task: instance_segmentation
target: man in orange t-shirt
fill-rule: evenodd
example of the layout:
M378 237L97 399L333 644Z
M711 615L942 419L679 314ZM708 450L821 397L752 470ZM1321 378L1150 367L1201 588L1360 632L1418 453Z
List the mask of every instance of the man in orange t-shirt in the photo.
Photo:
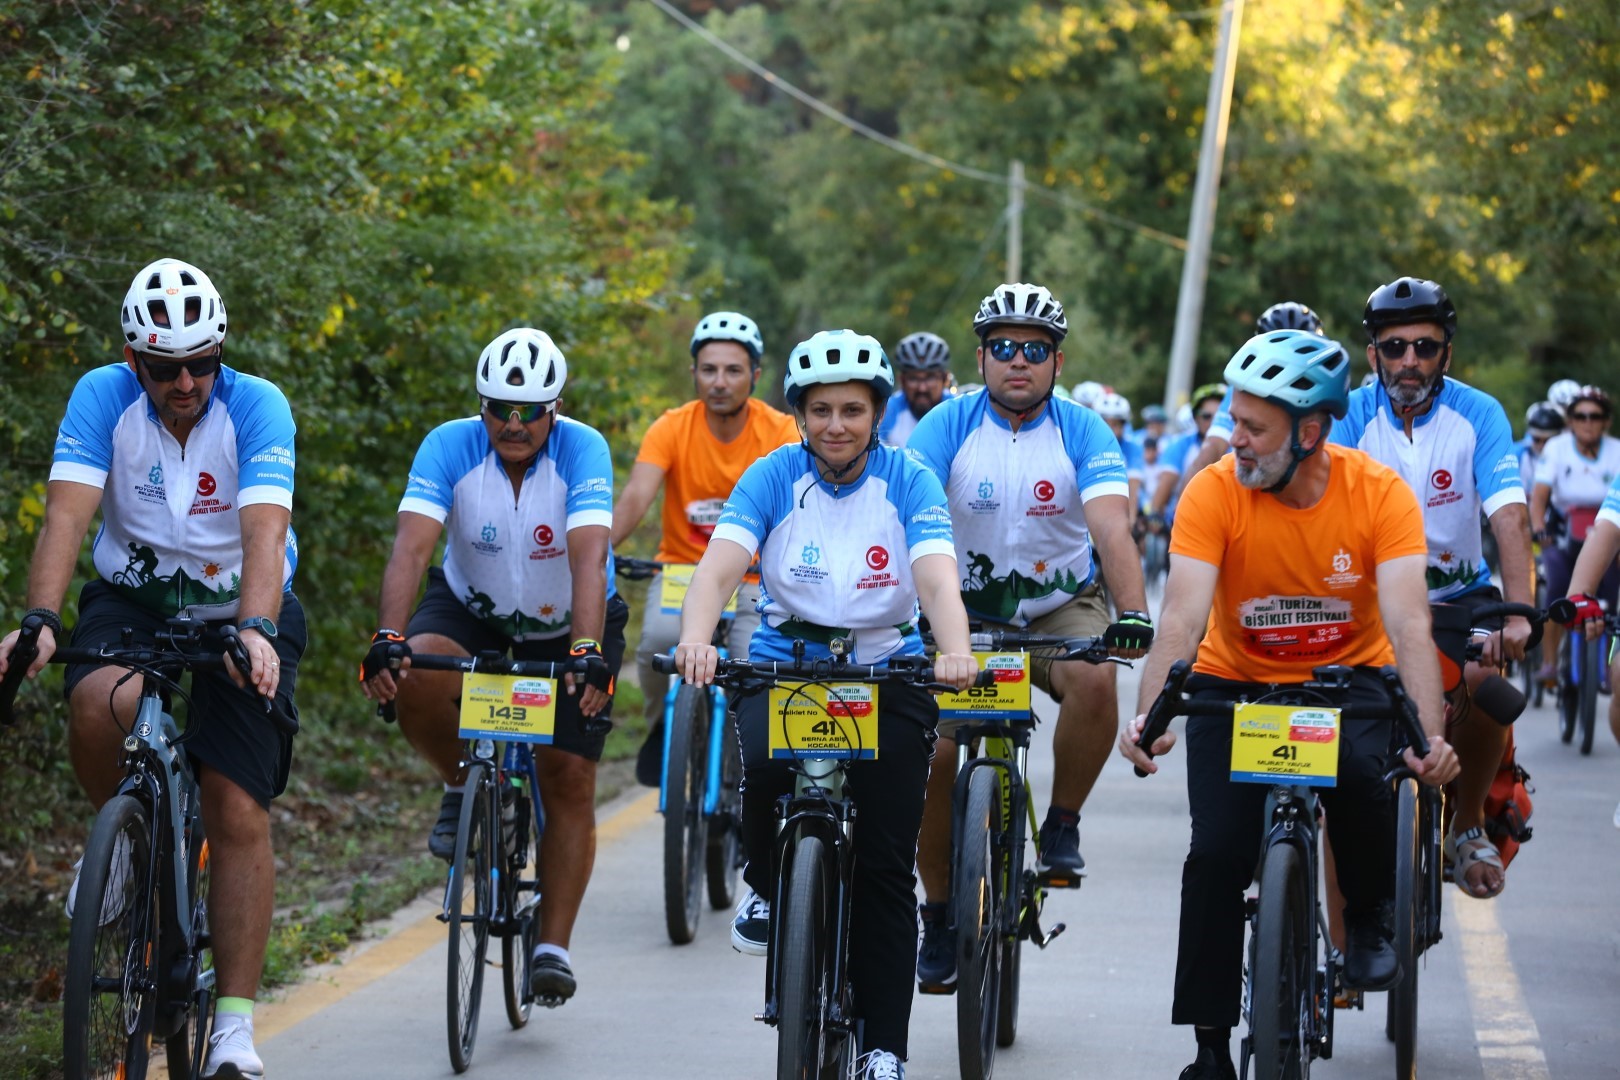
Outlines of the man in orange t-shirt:
M1175 660L1197 660L1185 688L1194 696L1230 701L1310 679L1314 667L1336 663L1354 668L1350 706L1375 710L1385 702L1376 668L1397 662L1432 745L1428 758L1406 760L1425 783L1442 784L1457 773L1455 753L1443 740L1443 705L1425 583L1427 550L1421 509L1399 474L1359 452L1325 444L1333 419L1346 415L1350 358L1338 344L1297 329L1261 334L1245 344L1225 369L1234 392L1232 454L1194 476L1183 494L1170 547L1170 571L1156 639L1142 674L1138 713L1144 715ZM1195 1080L1227 1080L1234 1075L1228 1040L1239 1018L1245 890L1253 879L1261 844L1267 785L1231 780L1231 717L1193 717L1186 724L1192 839L1183 871L1181 918L1172 1023L1195 1025L1199 1057L1181 1076ZM1350 714L1342 721L1337 785L1319 790L1331 822L1330 838L1346 903L1346 981L1350 985L1383 990L1400 974L1383 915L1394 888L1392 798L1382 775L1390 740L1390 721ZM1146 716L1138 715L1120 736L1120 752L1147 772L1156 764L1136 746ZM1155 757L1175 745L1168 732L1152 747Z
M690 347L696 400L666 412L649 427L625 488L615 502L611 538L615 549L639 524L663 485L662 535L656 559L665 564L697 564L726 502L740 476L755 460L780 446L800 441L793 418L750 396L760 375L763 339L752 318L733 312L718 312L705 316L695 328ZM642 784L658 787L661 777L665 680L652 669L652 656L670 652L679 641L679 609L665 610L660 602L664 576L662 571L649 582L639 646L636 654L639 682L644 694L648 735L638 756L637 777ZM758 577L750 574L739 590L731 643L735 655L744 655L750 635L757 625Z

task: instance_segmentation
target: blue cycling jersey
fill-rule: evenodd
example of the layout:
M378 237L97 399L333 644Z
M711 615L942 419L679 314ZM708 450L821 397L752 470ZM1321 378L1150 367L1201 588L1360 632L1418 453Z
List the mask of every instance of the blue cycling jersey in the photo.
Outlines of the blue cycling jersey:
M1620 474L1613 480L1597 515L1597 520L1606 521L1620 529Z
M556 638L570 631L574 584L567 556L570 534L581 527L612 527L612 463L605 440L595 429L559 414L544 449L529 466L517 494L479 416L450 421L433 430L419 447L399 510L431 517L445 526L446 538L443 568L447 585L472 613L512 640ZM606 596L616 593L611 553L606 573Z
M131 366L120 362L90 370L77 382L58 432L50 480L75 482L102 489L102 525L93 542L92 557L98 575L143 607L166 615L180 614L209 620L232 619L238 614L242 565L241 506L268 504L292 509L295 424L285 396L268 381L221 366L203 415L189 433L184 446L165 428ZM296 538L289 527L282 576L283 589L289 588L297 560Z
M879 438L884 444L903 449L919 421L911 410L902 391L897 390L890 397L884 411L879 428Z

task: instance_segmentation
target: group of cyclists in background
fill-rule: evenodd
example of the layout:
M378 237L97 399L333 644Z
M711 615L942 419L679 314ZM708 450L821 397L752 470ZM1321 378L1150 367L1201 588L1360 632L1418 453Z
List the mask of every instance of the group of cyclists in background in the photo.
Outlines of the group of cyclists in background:
M365 696L394 706L401 731L444 785L429 850L450 860L465 793L459 672L410 670L414 653L569 661L551 743L534 748L546 824L530 991L551 1005L576 993L570 939L595 859L595 772L610 724L631 611L615 586L614 557L662 493L659 548L634 660L649 728L636 776L656 787L663 768L663 654L688 684L715 679L717 625L735 596L729 652L755 660L879 663L928 655L938 682L966 690L978 675L969 626L1101 639L1117 659L1146 658L1140 694L1122 731L1113 665L1030 663L1033 682L1057 701L1052 796L1038 831L1037 871L1084 877L1080 818L1111 749L1151 773L1176 736L1141 747L1146 709L1174 661L1193 662L1189 693L1224 698L1305 682L1321 664L1353 667L1352 697L1371 692L1371 671L1397 663L1431 746L1405 762L1426 784L1452 784L1455 812L1444 847L1460 891L1484 900L1506 888L1506 865L1483 817L1523 697L1501 670L1528 661L1545 682L1557 678L1557 633L1533 656L1526 619L1481 620L1485 648L1466 671L1471 707L1448 718L1429 605L1463 606L1569 598L1570 634L1600 635L1620 577L1620 451L1607 392L1561 380L1528 413L1518 442L1498 401L1450 376L1460 320L1438 283L1405 276L1373 290L1364 311L1366 377L1307 305L1288 300L1267 308L1215 382L1197 387L1177 417L1089 380L1065 390L1067 320L1060 300L1038 283L998 284L971 315L977 383L957 385L946 339L924 329L885 345L852 329L821 330L786 352L782 412L755 396L767 365L761 328L744 313L717 310L698 321L688 345L694 399L654 421L618 494L606 438L563 410L570 361L543 330L510 328L481 349L472 370L478 414L447 420L422 439L405 482L360 683ZM270 925L274 873L267 808L288 782L293 740L264 722L261 697L291 713L305 618L291 584L300 552L292 528L295 421L286 397L271 382L225 365L226 304L201 268L166 258L139 271L122 305L123 360L85 373L61 422L25 607L38 638L30 656L17 654L18 632L0 641L0 673L21 662L36 676L66 632L59 614L85 532L102 515L71 641L92 648L130 629L156 636L176 616L238 627L251 668L194 674L189 756L197 766L214 863L209 905L219 984L203 1077L263 1077L252 1018ZM903 1077L913 990L952 991L959 952L947 911L954 747L938 735L935 697L919 687L886 686L878 703L878 756L848 765L858 803L849 978L861 1030L860 1077ZM1262 789L1229 778L1231 724L1193 719L1185 727L1192 834L1184 872L1172 1023L1194 1026L1197 1056L1181 1078L1232 1078L1245 891L1254 874ZM1346 722L1327 810L1349 986L1381 990L1400 974L1387 920L1393 887L1388 722ZM767 697L742 693L731 700L743 768L741 827L747 886L730 931L739 952L766 953L776 804L793 779L767 747ZM71 763L92 804L111 797L137 688L117 668L75 663L66 672ZM676 567L689 578L678 614L656 601ZM1164 572L1157 626L1147 597ZM1488 528L1501 584L1485 557Z

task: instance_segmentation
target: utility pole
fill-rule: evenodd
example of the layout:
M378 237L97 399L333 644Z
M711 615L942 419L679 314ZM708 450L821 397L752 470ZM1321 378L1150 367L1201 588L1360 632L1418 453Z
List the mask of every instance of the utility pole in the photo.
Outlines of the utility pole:
M1014 159L1009 164L1009 199L1007 211L1008 219L1006 270L1007 280L1013 282L1021 281L1021 254L1022 248L1021 223L1024 206L1024 192L1025 186L1024 167L1021 161Z
M1190 394L1207 279L1208 263L1235 73L1244 0L1224 0L1210 83L1184 261L1163 407L1173 415Z

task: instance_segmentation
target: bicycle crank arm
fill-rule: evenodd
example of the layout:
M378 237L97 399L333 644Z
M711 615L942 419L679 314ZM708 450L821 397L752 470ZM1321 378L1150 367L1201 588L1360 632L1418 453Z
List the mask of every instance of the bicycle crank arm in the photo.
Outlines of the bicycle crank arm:
M1039 927L1038 923L1033 927L1033 931L1030 936L1030 940L1043 950L1054 940L1066 930L1066 923L1059 922L1055 924L1050 931L1042 932Z

